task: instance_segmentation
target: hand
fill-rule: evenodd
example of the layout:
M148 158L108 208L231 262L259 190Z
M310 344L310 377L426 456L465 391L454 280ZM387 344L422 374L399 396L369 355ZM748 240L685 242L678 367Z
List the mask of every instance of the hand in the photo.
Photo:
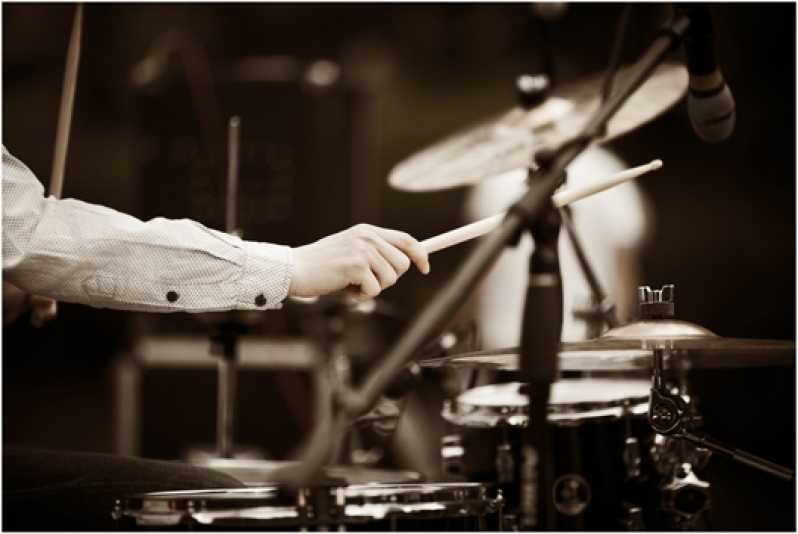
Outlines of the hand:
M294 259L293 274L288 296L305 297L320 296L334 291L343 289L358 301L375 297L384 289L394 284L400 276L408 270L412 261L424 275L430 271L427 253L417 240L405 233L364 224L360 224L338 233L328 236L311 244L293 249Z
M3 324L6 325L13 322L30 309L31 313L30 321L32 325L37 328L41 328L45 322L53 319L57 314L57 302L51 298L34 295L30 295L9 282L3 281L2 295L3 299Z

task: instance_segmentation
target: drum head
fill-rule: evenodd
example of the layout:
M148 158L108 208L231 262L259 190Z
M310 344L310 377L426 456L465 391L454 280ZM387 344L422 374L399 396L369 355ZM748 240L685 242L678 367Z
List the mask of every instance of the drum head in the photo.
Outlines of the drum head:
M645 380L603 379L574 379L555 382L551 388L548 409L548 419L552 424L571 425L599 419L619 419L626 411L632 416L640 417L647 413L650 384ZM445 403L442 415L446 420L458 425L470 427L494 427L500 424L507 424L511 426L526 426L528 419L528 397L520 392L521 382L512 382L474 388Z

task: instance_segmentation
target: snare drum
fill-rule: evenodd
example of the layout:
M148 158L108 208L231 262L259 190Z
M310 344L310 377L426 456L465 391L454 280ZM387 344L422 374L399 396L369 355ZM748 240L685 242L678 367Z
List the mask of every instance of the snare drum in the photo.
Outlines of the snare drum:
M198 530L207 529L249 529L261 531L310 530L388 530L392 531L415 530L433 531L444 530L475 531L501 529L502 495L482 484L472 483L447 483L443 484L372 484L306 489L290 492L275 486L256 488L159 492L134 495L117 501L114 515L121 528ZM329 511L323 516L318 513L322 508Z
M647 380L597 379L572 379L552 383L548 408L554 466L554 481L550 497L557 512L557 529L615 530L638 526L642 519L639 513L641 506L649 504L647 460L644 442L653 435L646 419L650 386ZM520 392L521 383L514 382L479 387L466 391L454 400L445 402L442 417L459 428L459 435L445 437L441 455L450 473L460 473L473 481L495 483L506 492L508 516L517 510L522 432L528 421L528 398Z

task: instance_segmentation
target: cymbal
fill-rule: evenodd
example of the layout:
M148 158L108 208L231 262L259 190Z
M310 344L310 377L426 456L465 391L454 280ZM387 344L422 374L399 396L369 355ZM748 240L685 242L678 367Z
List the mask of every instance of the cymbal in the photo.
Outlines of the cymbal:
M596 340L567 343L567 350L575 352L646 350L651 351L658 349L666 353L665 367L669 367L667 353L671 355L670 367L709 369L795 365L795 340L782 340L731 338L721 337L704 328L685 321L673 320L643 320L629 323L612 329Z
M702 327L684 321L672 320L649 320L630 323L614 328L595 340L561 343L558 358L559 369L563 371L626 371L651 369L653 365L652 352L657 349L664 351L663 364L665 368L678 369L719 369L795 365L795 342L790 340L769 340L721 337ZM466 368L505 371L519 371L519 347L512 347L450 356L417 362L423 367Z
M593 351L574 352L559 352L558 357L558 366L561 371L629 371L650 369L652 365L652 355L650 351L636 350L624 350L598 353ZM510 347L448 356L419 361L419 367L427 368L471 369L501 371L519 371L519 347Z
M536 154L542 149L555 147L579 134L600 105L605 74L598 74L555 88L543 103L528 110L518 107L461 130L399 163L391 171L388 178L389 185L397 189L413 192L433 191L474 184L480 180L518 169L531 167ZM687 91L687 69L680 63L666 61L657 68L608 123L606 135L597 142L605 142L622 135L656 118L678 102ZM618 77L622 76L629 68L619 69Z

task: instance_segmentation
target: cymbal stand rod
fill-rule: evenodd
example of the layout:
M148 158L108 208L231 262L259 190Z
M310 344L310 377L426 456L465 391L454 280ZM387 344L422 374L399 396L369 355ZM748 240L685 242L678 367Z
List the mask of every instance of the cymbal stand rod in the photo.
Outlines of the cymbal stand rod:
M794 471L749 453L745 452L711 437L707 434L702 432L698 432L690 428L685 428L679 436L678 436L699 446L708 449L721 456L749 466L776 477L789 482L794 480Z
M239 335L245 332L245 327L231 323L224 323L219 325L219 332L214 336L213 340L216 345L215 350L221 355L218 362L217 441L217 453L220 458L233 458L233 445L232 440L234 424L235 400L237 385L238 364L237 359L237 344ZM235 116L230 119L228 126L228 180L226 214L226 231L231 234L236 234L236 210L239 158L240 118Z
M663 389L663 371L664 351L661 349L655 349L653 352L653 367L652 388L662 392Z
M219 458L233 458L233 445L232 440L234 424L235 403L237 384L237 350L238 332L228 325L221 325L219 333L213 337L213 350L220 357L218 362L217 417L217 454Z
M598 337L604 330L604 324L610 329L619 325L614 302L608 298L607 294L602 287L589 260L573 223L571 210L569 206L560 207L561 220L570 240L578 262L590 289L592 300L588 309L573 312L585 320L590 328L590 338Z
M226 206L226 232L232 234L236 233L236 220L239 172L240 132L240 119L237 115L229 119L228 128L228 176Z

